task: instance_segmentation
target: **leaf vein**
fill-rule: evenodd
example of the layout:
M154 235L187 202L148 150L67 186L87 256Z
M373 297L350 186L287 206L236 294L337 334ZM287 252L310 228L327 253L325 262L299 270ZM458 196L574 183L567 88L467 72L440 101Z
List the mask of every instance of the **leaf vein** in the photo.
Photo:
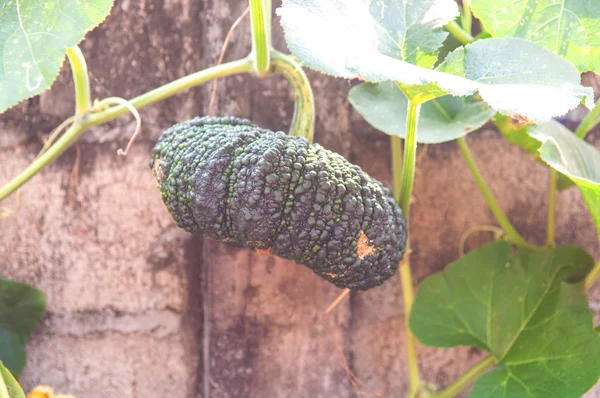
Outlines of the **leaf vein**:
M527 317L520 327L515 333L512 339L508 343L505 350L499 358L504 358L508 352L520 335L528 323L535 314L546 297L547 293L552 288L553 282L560 270L560 267L554 273L554 274L549 280L549 282L542 293ZM554 256L550 256L546 261L550 261Z
M35 67L40 75L41 76L43 76L38 66L38 61L37 61L27 32L24 27L21 15L20 8L20 0L16 0L17 10L17 15L20 27L23 32L25 38L28 45L29 50ZM26 83L29 84L29 82Z

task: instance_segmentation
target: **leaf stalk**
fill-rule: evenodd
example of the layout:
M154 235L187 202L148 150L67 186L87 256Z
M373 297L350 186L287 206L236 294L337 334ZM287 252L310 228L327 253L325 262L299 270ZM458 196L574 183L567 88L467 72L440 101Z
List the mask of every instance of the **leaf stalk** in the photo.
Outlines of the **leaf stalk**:
M462 27L465 32L469 34L471 33L472 29L472 23L471 4L471 0L464 0L462 1L463 5L463 10L461 18Z
M598 261L590 271L587 275L584 281L584 290L588 290L600 276L600 261Z
M409 217L410 203L413 187L415 172L417 141L417 126L421 103L409 99L408 103L406 131L406 136L404 148L404 155L402 173L402 177L400 189L399 203L406 218L408 223Z
M2 200L21 186L42 169L65 151L87 128L87 123L82 123L76 120L69 128L52 146L32 162L27 168L1 188L0 189L0 200Z
M594 108L590 111L582 121L577 128L575 132L576 136L582 139L586 136L588 132L594 128L600 121L600 105L596 104Z
M417 142L417 129L421 103L409 98L407 108L406 137L404 145L404 155L401 160L399 137L392 137L392 159L394 179L394 193L407 221L407 227L410 231L409 215L410 203L414 183ZM405 321L407 356L409 372L409 397L415 397L421 386L416 345L416 339L409 327L409 318L414 298L414 293L409 259L410 255L410 236L407 232L406 252L399 266L405 313ZM398 167L402 162L402 173L400 178Z
M295 104L294 113L289 134L293 136L300 136L305 138L311 143L313 142L315 121L315 111L314 98L310 82L304 71L294 58L275 50L271 50L272 58L271 64L273 71L280 73L285 77L293 88L295 99Z
M270 49L271 47L270 42L271 28L270 24L271 20L271 0L249 0L250 6L252 41L252 53L254 61L254 68L256 73L261 77L267 74L270 69Z
M400 189L402 181L402 172L403 168L402 165L403 161L402 150L402 141L401 137L397 136L391 136L392 165L393 185L392 184L393 191L393 196L395 200L399 203L400 197Z
M405 321L407 357L409 376L409 392L408 397L416 397L421 386L420 373L418 365L418 360L416 344L416 338L409 327L410 312L414 301L414 291L412 283L412 278L409 258L410 256L410 250L408 247L405 255L400 264L400 275L403 294ZM407 248L409 244L407 240Z
M473 367L463 374L445 389L438 393L434 394L432 398L454 398L474 380L485 373L486 371L496 363L494 357L490 356L485 358L473 366Z
M550 167L549 180L549 188L548 207L547 228L547 232L546 247L551 248L555 245L555 219L556 197L557 188L558 174L556 170Z
M529 250L535 250L536 248L527 243L524 239L513 226L500 207L480 172L473 158L466 142L465 137L457 138L458 145L473 176L491 211L500 225L506 233L508 239L522 249Z
M451 21L444 26L461 44L465 45L470 43L474 41L474 37L454 21Z
M242 73L253 73L253 60L248 57L242 59L226 63L205 69L191 74L166 84L141 95L130 100L129 103L138 110L144 107L165 99L170 97L182 91L199 85L211 80ZM97 125L114 119L119 116L129 112L128 108L123 105L118 105L94 114L90 115L88 122L92 125Z
M66 53L70 63L72 72L73 80L75 88L76 104L75 116L76 120L83 120L87 115L91 106L91 93L88 72L86 62L84 56L79 47L76 45L67 49Z

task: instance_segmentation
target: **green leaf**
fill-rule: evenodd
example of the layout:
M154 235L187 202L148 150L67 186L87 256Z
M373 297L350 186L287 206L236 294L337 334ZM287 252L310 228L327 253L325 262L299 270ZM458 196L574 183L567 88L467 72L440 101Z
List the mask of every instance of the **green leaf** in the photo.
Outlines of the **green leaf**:
M3 60L0 64L0 113L22 100L38 94L49 87L57 76L67 48L75 45L82 40L86 33L104 20L112 6L112 0L4 0L0 8L0 54L3 54Z
M390 0L367 2L360 0L349 0L342 2L331 0L284 0L281 8L277 10L282 19L282 23L292 52L304 60L312 68L337 76L351 78L369 71L364 67L367 62L361 56L367 57L372 55L380 59L386 58L404 61L405 68L412 64L430 69L437 60L437 53L448 33L441 28L458 15L458 7L453 0ZM418 84L416 80L406 84Z
M590 210L600 237L600 152L593 146L578 137L558 122L554 121L531 127L530 134L543 143L539 151L543 161L553 168L569 177L579 188Z
M572 285L563 283L558 293L553 298L556 312L536 324L544 331L531 331L525 330L515 344L519 344L520 348L509 354L500 365L477 380L469 396L475 398L483 397L548 398L579 398L594 385L600 376L600 367L597 359L600 354L600 339L592 326L592 315L588 308L587 299L580 284Z
M25 395L21 387L16 380L12 374L6 369L0 360L0 398L25 398Z
M407 0L401 1L383 0L369 3L359 0L341 2L334 0L284 0L278 11L290 50L309 67L325 73L344 78L358 78L368 82L394 81L404 86L427 86L427 92L419 92L420 100L444 94L467 96L478 92L484 101L500 112L519 114L535 120L548 120L575 107L585 98L587 107L593 106L593 93L591 89L582 87L577 69L567 61L539 46L521 39L491 39L481 40L452 52L436 70L430 70L437 57L430 54L439 48L446 34L439 28L446 22L454 18L456 5L445 0ZM414 90L405 90L410 96Z
M594 385L600 376L600 339L593 327L593 316L589 308L581 280L593 265L593 258L582 249L574 247L560 247L532 252L513 252L509 243L497 240L471 252L439 273L428 277L420 286L410 315L410 327L423 344L449 348L458 345L474 345L490 352L499 365L475 382L471 397L494 397L577 398Z
M530 135L528 128L531 125L520 123L509 116L500 114L496 114L492 119L495 125L509 142L520 147L530 153L536 161L547 166L546 164L541 158L539 151L542 145L540 141ZM562 173L558 173L558 178L557 187L560 192L574 185L573 181L572 181Z
M541 161L541 158L539 154L539 148L542 146L540 141L530 136L528 132L528 123L521 123L509 116L500 114L496 114L492 119L494 124L503 135L511 144L516 145L530 153L536 160Z
M438 53L438 57L437 61L435 65L436 67L453 51L462 46L462 44L452 35L448 35Z
M600 71L600 2L592 0L472 0L471 6L474 14L480 20L487 31L495 37L517 37L529 40L542 46L570 61L581 71L591 70Z
M524 40L511 38L513 39L483 39L453 51L436 70L464 77L476 84L479 93L486 103L501 113L512 114L519 114L533 120L548 120L550 115L558 116L575 107L583 100L588 108L594 108L592 88L580 86L580 74L573 65L542 47Z
M563 191L573 186L574 182L562 173L558 173L557 179L557 187L558 191Z
M45 301L43 293L38 289L23 283L0 279L0 359L13 374L18 377L25 366L25 344L42 318L45 308Z
M421 143L439 143L453 140L463 136L481 127L495 112L480 101L474 101L473 97L461 97L445 96L425 102L421 108L417 141ZM387 134L405 138L406 115L408 100L399 87L391 81L381 83L364 83L354 87L350 90L349 99L356 110L374 127Z

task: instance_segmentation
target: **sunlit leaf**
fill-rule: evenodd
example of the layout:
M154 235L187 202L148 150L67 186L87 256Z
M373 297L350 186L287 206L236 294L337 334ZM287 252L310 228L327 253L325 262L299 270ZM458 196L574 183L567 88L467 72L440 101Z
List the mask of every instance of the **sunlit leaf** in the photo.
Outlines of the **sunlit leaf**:
M495 37L519 37L536 43L560 55L571 62L581 71L592 70L600 73L600 1L594 0L472 0L471 4L473 12L482 23L487 31Z
M421 143L437 143L454 140L467 134L479 128L494 114L494 110L488 107L480 101L474 101L473 97L461 97L445 96L423 103L420 114L417 141ZM381 83L364 83L350 89L349 100L358 112L374 127L387 134L405 138L406 115L408 100L398 86L392 82L385 82Z
M403 61L408 64L431 68L437 60L437 53L448 33L441 28L458 15L458 8L454 0L403 0L366 2L362 0L349 0L342 2L331 0L284 0L282 7L277 10L282 19L288 42L293 53L303 59L312 68L338 76L351 78L370 71L365 66L365 60L360 57L376 56L375 62L386 57ZM419 84L418 76L414 76L407 84ZM411 69L409 65L404 66Z
M104 20L112 7L112 0L3 0L0 7L0 54L4 54L0 67L0 113L22 100L38 94L48 88L56 78L65 56L66 49L80 42L86 33Z
M479 93L486 103L501 113L518 114L534 120L546 120L549 115L558 116L576 107L584 98L589 109L594 107L592 88L580 86L580 74L573 65L538 45L519 39L483 39L453 51L437 69L441 71L464 77L477 84Z
M467 96L478 92L485 102L500 112L518 114L534 120L548 120L575 107L585 98L587 107L593 106L592 89L581 87L579 73L575 67L555 54L535 44L519 39L485 39L455 50L434 70L426 69L435 63L437 55L430 56L431 52L439 48L446 34L439 27L455 17L455 5L442 0L434 1L407 0L401 1L385 0L367 3L361 0L338 1L334 0L284 0L282 7L278 10L290 50L307 66L325 73L344 78L358 78L368 82L394 81L404 86L424 85L428 92L421 91L417 97L430 98L444 94ZM412 34L410 19L404 15L422 15L414 31L420 34ZM412 90L406 89L407 94L412 96Z

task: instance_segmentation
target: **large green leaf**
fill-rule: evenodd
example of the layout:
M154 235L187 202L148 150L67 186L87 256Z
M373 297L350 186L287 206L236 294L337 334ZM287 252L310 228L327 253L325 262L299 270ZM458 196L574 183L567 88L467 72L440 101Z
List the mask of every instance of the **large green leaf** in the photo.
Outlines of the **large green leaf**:
M546 120L551 116L563 115L567 110L575 108L584 97L590 110L594 105L592 88L580 86L580 74L573 65L542 47L524 40L514 39L483 39L453 51L436 70L464 77L475 83L480 94L487 104L502 113L519 114L535 120Z
M419 129L417 139L418 143L439 143L453 140L463 136L481 127L495 112L480 101L474 101L472 96L464 97L444 96L424 103L421 109L419 120ZM354 87L350 90L349 99L353 106L371 125L387 134L405 138L405 130L408 99L396 84L392 82L383 82L381 83L364 83Z
M516 37L523 38L536 43L560 55L574 64L580 71L593 70L600 72L600 2L595 0L472 0L472 10L484 25L485 29L495 37Z
M578 137L565 127L556 121L546 123L531 127L529 133L543 144L539 150L541 157L548 165L572 179L579 188L591 212L600 236L600 151L588 143Z
M21 387L16 380L12 374L6 369L0 360L0 398L25 398L25 395Z
M373 68L365 67L370 62L369 57L374 56L373 62L385 59L406 61L395 66L414 71L405 83L410 84L421 84L418 78L418 69L412 68L411 64L431 68L437 60L437 53L448 33L441 28L458 15L458 8L454 0L390 0L367 2L363 0L347 0L343 2L332 0L284 0L282 6L277 11L281 17L287 40L293 53L303 59L310 67L336 76L352 78L362 74L379 73ZM387 67L394 67L388 63Z
M49 87L57 76L67 49L82 40L86 32L98 25L108 15L113 0L2 0L0 8L0 52L3 56L0 69L0 113L22 100L38 94Z
M527 253L513 251L509 243L497 240L471 252L439 273L431 276L422 283L411 311L410 327L423 344L449 348L458 345L474 345L490 352L499 365L478 380L471 393L472 397L494 397L577 398L594 385L600 376L600 338L593 328L592 317L581 280L593 265L593 260L582 248L564 247Z
M23 283L5 280L0 278L0 360L17 378L25 366L25 344L42 318L45 308L45 301L43 293L38 289Z
M440 28L445 22L454 18L455 3L444 0L383 0L375 2L352 0L341 2L334 0L284 0L278 11L290 50L309 67L338 77L357 78L370 82L394 81L402 85L406 92L414 92L409 86L425 86L432 96L446 94L466 96L479 92L484 101L497 110L506 113L516 113L535 120L547 120L554 116L563 114L575 107L585 98L587 107L593 106L592 90L581 86L578 70L567 61L538 45L519 39L491 39L481 40L452 52L436 70L426 69L435 63L436 55L430 54L441 46L445 33L440 33ZM429 98L422 91L418 97Z

